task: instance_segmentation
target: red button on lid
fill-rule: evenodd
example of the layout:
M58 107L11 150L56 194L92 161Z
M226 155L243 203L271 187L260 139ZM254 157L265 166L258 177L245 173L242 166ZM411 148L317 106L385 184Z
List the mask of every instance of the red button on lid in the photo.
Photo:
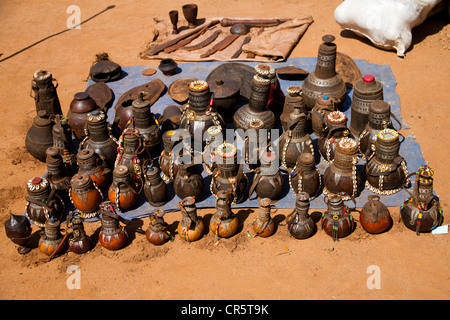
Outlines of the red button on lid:
M43 181L42 180L40 177L36 177L32 179L32 183L35 184L39 184Z
M363 81L367 83L369 83L375 81L375 79L373 75L366 75L363 77Z

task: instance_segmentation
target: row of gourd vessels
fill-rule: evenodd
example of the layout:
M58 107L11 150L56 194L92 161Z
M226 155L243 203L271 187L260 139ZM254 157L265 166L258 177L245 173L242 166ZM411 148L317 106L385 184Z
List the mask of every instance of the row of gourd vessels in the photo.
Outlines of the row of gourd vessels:
M85 133L76 156L69 151L74 149L66 135L70 130L70 117L56 117L54 129L54 145L46 151L47 176L31 179L28 183L26 218L43 229L40 250L51 257L62 244L59 228L67 200L77 209L69 214L67 224L74 228L69 243L72 251L79 253L89 251L82 220L101 216L102 224L99 240L104 247L111 249L122 247L126 237L120 221L129 223L116 212L129 210L138 203L138 196L143 190L150 204L156 207L167 203L167 183L173 183L174 191L181 200L178 204L183 217L178 226L178 235L189 241L196 241L204 232L203 222L196 214L195 202L203 194L203 179L196 165L176 161L188 154L191 160L197 155L205 156L203 166L212 176L210 190L216 197L216 213L211 220L210 229L217 237L229 237L237 232L238 222L231 210L232 204L242 201L248 185L248 180L242 165L237 163L237 147L223 140L224 119L215 109L208 83L204 81L193 81L189 87L189 103L184 106L180 122L163 134L142 94L133 103L133 115L117 141L113 136L103 111L94 111L86 115ZM366 185L371 191L383 195L390 195L402 189L413 174L417 176L414 192L403 204L401 210L404 224L418 233L429 231L441 222L442 211L432 189L433 170L425 165L416 172L408 175L405 161L399 154L399 133L392 127L390 106L382 100L382 85L371 76L366 76L355 84L352 105L352 122L349 131L345 114L338 109L346 98L323 90L324 79L320 78L321 72L327 76L329 65L321 66L321 49L315 71L308 76L301 87L289 87L287 97L283 95L273 68L265 64L256 66L249 103L239 108L233 116L234 128L259 132L263 129L273 129L277 120L276 107L283 96L283 111L279 117L285 131L279 139L279 159L271 141L264 145L256 145L256 154L262 155L256 164L250 161L252 146L248 139L243 149L246 167L255 173L249 196L255 192L259 202L258 216L253 223L255 234L262 237L272 235L276 227L270 216L271 204L280 198L284 176L278 171L268 173L263 169L274 161L281 161L281 169L287 171L291 189L296 197L296 208L287 220L291 234L297 238L307 238L313 234L315 224L308 213L310 200L317 196L322 187L328 207L322 218L322 228L335 240L349 234L355 226L351 211L342 201L357 197L362 187L361 175L356 168L359 153L366 162ZM370 196L370 208L359 218L366 231L373 233L385 232L393 222L386 207ZM162 244L173 238L163 219L164 211L158 208L150 215L151 221L146 233L148 240L155 244ZM194 130L201 130L203 151L197 152L188 148L176 148L177 143L184 143L195 134ZM310 136L312 130L318 137L318 148L325 161L329 164L322 178L315 165L317 152ZM117 146L113 164L108 163L107 151L111 140ZM164 149L158 159L159 169L153 162L154 154L160 144L158 140L163 142ZM321 92L314 92L316 83L320 80ZM176 128L181 128L189 135L178 134ZM355 139L352 132L359 133L359 140ZM103 192L107 193L108 201L103 200ZM325 41L323 46L328 47L331 43Z

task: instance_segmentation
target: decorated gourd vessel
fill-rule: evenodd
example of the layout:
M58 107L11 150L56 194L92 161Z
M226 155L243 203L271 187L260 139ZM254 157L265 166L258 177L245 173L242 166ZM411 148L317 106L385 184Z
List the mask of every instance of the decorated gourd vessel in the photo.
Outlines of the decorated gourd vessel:
M64 237L61 233L60 220L53 218L48 218L45 223L44 231L41 235L39 242L39 248L41 252L48 256L56 255L68 249L66 242L62 243Z
M125 228L121 226L120 222L129 222L122 218L116 213L116 209L112 202L104 201L101 206L101 229L99 233L99 243L105 248L109 250L116 250L120 249L125 246L129 239L128 234Z
M59 151L67 170L73 175L76 170L76 147L73 142L72 135L72 130L68 122L68 118L60 115L56 115L55 118L55 123L52 129L53 141L53 147L56 147Z
M118 165L113 172L113 179L112 183L109 188L108 193L108 198L110 201L115 203L117 207L121 210L126 210L132 208L136 203L138 199L140 191L141 191L140 186L136 186L132 184L129 168L123 165Z
M277 155L273 152L265 152L261 157L261 167L256 169L252 184L249 191L249 198L250 200L254 192L257 198L269 198L274 201L281 199L284 186L284 178L282 174L279 169Z
M69 246L69 250L77 254L82 254L87 252L91 250L94 245L92 241L86 233L84 227L84 219L78 214L74 214L69 216L68 217L67 222L67 226L72 228L72 232L69 236L69 240L68 242Z
M110 126L107 121L107 115L102 111L96 110L86 114L86 120L85 135L83 140L80 144L80 149L91 149L105 160L108 167L112 170L116 161L118 146L117 140L113 137Z
M391 111L391 107L387 102L380 100L375 100L370 103L369 107L368 122L363 130L359 136L358 142L359 152L362 158L367 161L374 153L377 137L380 131L387 128L390 129L394 129L391 121L391 117L397 121L399 125L399 130L401 130L402 126L398 119Z
M26 199L27 201L25 213L28 218L31 222L40 227L44 228L46 220L50 218L61 219L64 212L65 207L64 203L58 194L57 194L55 189L52 189L48 180L40 177L36 177L27 181L27 195Z
M248 180L243 170L244 168L244 163L238 164L237 149L233 144L225 142L216 147L215 158L215 165L216 167L213 172L210 187L211 194L217 194L221 191L231 190L231 195L232 203L239 203L243 201L248 184Z
M363 78L356 81L353 88L353 93L351 107L351 113L350 130L355 136L359 136L366 127L369 120L369 110L371 102L375 100L383 100L383 86L381 82L377 81L373 75L367 74Z
M132 111L135 124L135 128L139 130L139 134L140 134L143 140L143 144L146 152L144 159L150 159L159 153L162 140L162 135L161 130L158 123L157 123L151 110L150 102L144 99L144 93L140 92L137 99L132 102Z
M275 233L276 229L276 225L271 216L272 211L271 205L272 201L268 198L259 199L258 215L254 220L252 224L253 230L256 234L256 236L263 237L263 238L271 236Z
M70 187L70 180L72 175L67 166L66 166L58 148L54 147L49 147L46 152L47 154L46 160L47 174L46 178L50 183L52 188L58 191L61 196L65 195Z
M294 238L299 239L306 239L312 236L316 230L316 224L308 213L310 207L309 194L304 192L300 192L296 197L295 211L293 216L289 220L288 225L288 229L290 233Z
M405 179L408 174L406 163L403 157L399 153L400 145L399 138L399 134L396 130L390 129L384 129L379 132L375 146L375 152L374 156L370 158L366 165L366 187L373 192L382 195L391 195L401 190Z
M123 131L119 139L119 144L117 156L115 163L115 168L119 166L124 166L128 168L130 178L130 182L134 188L140 188L143 184L143 165L149 162L151 163L151 159L145 157L145 151L143 138L142 138L138 129L134 127L126 127Z
M344 194L344 199L347 200L351 197L356 197L362 189L363 185L360 171L357 169L356 165L358 161L357 150L357 142L351 138L345 137L340 139L336 146L335 156L333 160L326 169L323 176L323 193L330 196L340 194Z
M168 224L164 221L163 217L165 213L165 211L161 209L155 209L155 211L149 216L150 220L148 227L145 234L148 241L154 245L162 245L166 243L170 240L173 241L173 237L168 228Z
M94 183L101 189L108 189L112 181L112 174L111 170L107 166L106 161L91 149L81 149L77 154L78 174L88 174L91 178Z
M15 215L11 213L9 218L4 224L6 235L14 244L18 245L17 250L19 254L26 254L30 252L32 248L29 241L32 233L31 223L25 215Z
M178 173L173 182L173 188L176 195L181 199L188 197L194 197L196 200L202 196L204 189L204 180L202 176L199 172L198 167L192 163L188 164L180 163L178 166Z
M280 121L285 132L288 130L287 123L288 125L290 114L294 111L295 107L299 109L301 113L307 114L308 110L301 94L302 91L300 86L291 86L287 88L288 95L286 95L282 113L280 116Z
M309 199L312 200L318 195L322 184L322 180L320 172L316 166L314 156L310 153L301 153L298 158L296 165L293 169L289 174L289 184L293 194L297 197L299 193L305 192L309 195Z
M184 240L188 242L198 241L202 236L204 232L205 227L202 219L197 216L197 211L195 203L195 198L191 197L186 197L180 202L176 204L180 209L182 216L177 228L178 235Z
M360 214L360 223L364 230L369 233L376 234L384 232L392 226L392 219L389 211L387 207L380 201L380 197L376 195L368 195L368 202L362 207Z
M307 106L310 110L315 106L316 101L320 96L327 95L334 98L337 102L336 106L338 110L341 108L344 103L347 93L346 83L336 71L336 65L337 47L335 43L333 43L335 37L331 35L326 35L321 38L323 42L319 47L316 67L314 71L309 74L302 84L302 94Z
M407 178L414 176L415 177L415 181L412 194L408 189L404 188L411 196L405 200L400 209L401 218L406 227L411 230L415 231L417 235L424 232L429 232L442 223L443 213L438 199L433 192L433 179L434 173L433 169L426 165L420 167L417 171L408 175Z
M327 234L332 237L333 241L337 241L341 238L348 236L354 229L355 225L355 222L351 213L351 209L347 207L344 203L343 197L340 195L332 195L334 196L324 198L324 202L327 204L327 208L322 217L322 228L325 232Z
M327 115L331 112L337 111L336 106L335 100L327 95L322 95L317 99L315 104L311 111L311 119L312 129L315 134L318 138L325 136L325 128L327 119Z
M259 151L267 149L270 139L270 130L275 127L276 119L275 115L272 111L267 109L267 105L271 88L271 81L267 74L257 71L261 68L255 67L256 75L252 78L251 91L249 99L249 103L242 106L235 112L233 119L234 127L237 131L236 134L241 136L244 141L245 138L245 150L243 154L245 155L245 161L251 170L258 167Z
M172 182L176 176L178 172L178 158L183 155L184 151L191 152L186 150L183 145L184 137L179 130L170 130L165 132L162 139L164 148L158 160L162 179L167 183ZM190 139L190 136L187 137Z
M216 197L216 210L213 216L210 221L209 227L212 233L216 235L216 237L228 238L236 234L239 226L239 222L236 216L232 211L231 204L232 206L232 194L230 189L224 191L219 191Z
M215 109L208 83L202 80L198 80L190 83L189 88L189 96L187 105L184 106L184 110L180 120L179 129L186 129L192 137L192 147L198 153L202 153L205 145L203 138L206 131L209 127L214 126L225 128L225 123L222 117Z
M148 201L152 206L157 207L163 206L168 200L168 192L166 183L162 179L159 171L157 167L153 166L146 166L144 169L144 193Z
M85 173L74 175L71 180L71 189L69 193L71 201L75 208L79 211L83 218L87 219L96 217L99 212L99 206L103 200L103 196L100 189L95 184L91 178L89 174Z
M31 84L32 92L34 92L34 96L32 96L35 100L36 113L43 109L48 115L62 115L61 107L57 92L58 83L56 79L52 75L50 71L44 70L38 70L33 74L33 78ZM53 82L57 82L55 86Z
M318 148L326 163L328 163L334 159L336 147L339 142L342 138L349 137L353 138L353 136L350 132L347 126L347 118L343 112L338 111L334 111L327 114L325 125L325 135L319 138L318 143Z
M295 166L298 156L303 153L310 153L314 156L315 152L313 142L306 129L307 121L307 114L301 113L299 108L295 108L293 113L291 113L287 126L288 130L283 133L280 138L279 141L280 159L282 167L290 173Z
M50 119L45 110L40 110L34 118L32 126L28 129L25 140L25 146L28 152L35 158L42 162L46 162L46 152L47 148L53 146L53 134L52 129L54 125L54 121Z

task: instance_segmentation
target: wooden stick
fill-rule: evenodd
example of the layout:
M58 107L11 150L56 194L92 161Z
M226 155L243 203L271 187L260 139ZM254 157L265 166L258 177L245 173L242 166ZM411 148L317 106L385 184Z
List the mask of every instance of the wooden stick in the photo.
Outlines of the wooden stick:
M199 32L194 34L187 38L182 40L174 45L173 45L169 47L164 50L165 53L170 53L188 44L201 35L212 25L207 25ZM214 24L216 24L219 22L216 19L217 23Z
M240 35L236 34L231 34L227 36L221 41L215 45L205 53L200 56L200 58L204 58L208 57L218 51L220 51L224 49L237 39Z
M244 24L255 27L257 26L266 27L272 26L276 26L284 22L291 20L292 19L237 19L223 18L220 23L222 27L227 27L231 26L235 24Z
M221 30L217 30L210 36L206 39L196 45L185 47L182 49L185 50L190 51L200 49L208 45L214 41L221 32Z

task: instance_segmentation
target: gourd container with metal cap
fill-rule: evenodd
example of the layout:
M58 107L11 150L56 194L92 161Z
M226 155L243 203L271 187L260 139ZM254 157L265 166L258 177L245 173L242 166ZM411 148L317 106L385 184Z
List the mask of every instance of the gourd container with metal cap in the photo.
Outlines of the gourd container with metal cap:
M190 139L190 135L186 132L184 132L177 130L170 130L165 132L164 132L162 140L163 140L164 149L161 154L158 160L161 171L161 177L166 183L173 182L178 172L178 162L178 158L183 155L184 150L183 141L185 138ZM187 135L185 137L183 133Z
M225 123L221 115L215 110L211 96L211 93L209 85L206 81L200 80L190 82L189 89L189 95L188 102L181 117L179 129L186 129L192 136L193 147L195 152L199 153L203 152L205 144L203 140L204 135L207 129L212 126L220 126L221 128L225 128ZM197 150L200 146L202 150Z
M129 209L135 205L139 197L140 189L136 189L131 182L130 172L127 166L122 165L118 165L113 172L113 179L112 183L109 188L108 193L108 199L116 204L119 209L124 210Z
M275 128L276 121L276 117L273 111L267 109L268 100L271 87L271 80L269 76L269 72L265 72L260 64L255 67L256 74L252 79L249 103L242 106L235 113L233 118L234 128L239 131L235 132L245 141L244 154L246 163L249 168L254 169L259 166L258 162L259 158L259 152L266 149L270 141L270 130ZM267 132L262 131L267 129Z
M232 203L232 199L231 190L229 189L225 191L220 191L216 196L216 210L210 222L209 227L212 233L216 235L216 237L228 238L236 234L239 226L239 222L236 216L232 211L231 205Z
M363 186L361 172L357 169L356 165L358 161L357 150L357 142L351 138L345 137L340 139L336 146L336 151L334 159L326 169L323 176L323 182L324 186L323 193L330 196L345 193L344 200L347 200L351 197L356 197L361 191Z
M399 134L396 130L390 129L384 129L379 132L375 146L375 155L369 159L365 167L366 175L366 187L373 192L382 195L391 195L398 192L402 189L403 183L408 172L405 160L399 153L400 145L399 138Z
M69 215L67 221L67 226L72 228L72 231L69 237L69 250L77 254L82 254L87 252L91 250L94 245L92 241L85 231L83 222L84 220L80 215L77 214L73 215Z
M333 195L329 197L327 195L324 199L324 201L327 205L327 210L323 213L322 220L322 228L325 232L327 234L332 237L333 241L337 241L341 238L345 237L353 231L355 226L355 222L351 213L351 209L347 207L344 203L343 197L340 195ZM353 201L356 205L354 198L352 198Z
M143 183L143 173L142 166L147 162L151 163L151 159L145 157L145 152L143 139L140 134L140 132L137 128L129 127L124 129L120 138L119 139L119 144L117 156L115 163L115 167L122 165L128 168L129 173L130 177L130 183L138 189Z
M380 201L380 197L376 195L368 195L368 201L363 207L360 213L360 223L364 230L369 233L376 234L381 233L387 230L392 224L392 219L389 211L387 207Z
M77 154L78 174L89 174L94 183L100 188L108 188L112 180L112 171L108 168L104 158L102 158L96 153L91 149L82 149Z
M143 140L143 144L146 151L144 158L149 159L153 158L159 151L162 139L162 134L159 125L155 120L154 115L151 111L150 101L144 99L144 93L140 92L137 99L132 102L132 111L134 119L135 127L139 132Z
M64 203L56 192L56 189L52 189L49 182L46 178L36 177L27 181L27 194L26 215L31 222L40 227L43 228L47 219L52 217L60 220L64 212L65 207Z
M334 111L327 114L326 119L325 131L325 135L319 138L318 143L318 148L326 163L328 163L334 159L335 154L337 145L342 138L348 137L353 138L353 136L350 132L347 126L347 117L343 112L339 111Z
M280 116L280 121L284 130L287 131L288 129L287 125L289 120L290 114L295 111L293 109L298 108L302 114L303 113L308 114L308 110L301 94L302 90L300 86L291 86L287 88L288 95L286 95L282 113Z
M284 178L282 174L279 169L277 155L273 152L264 152L261 157L261 167L255 170L255 173L252 184L249 191L249 199L251 199L252 194L255 193L257 198L269 198L272 200L277 200L281 199L284 185Z
M353 96L351 106L350 130L355 136L359 136L366 127L369 120L369 108L372 101L377 100L383 100L383 84L377 81L373 75L368 74L361 79L357 80L354 85L353 92Z
M315 106L316 101L320 96L327 95L337 100L336 107L339 111L344 104L347 93L346 83L336 71L336 65L337 47L335 43L334 44L335 37L331 35L326 35L321 38L323 42L319 47L316 67L314 71L309 74L302 84L302 94L307 106L310 110Z
M58 148L54 147L49 147L46 152L47 154L46 160L47 174L46 178L50 183L53 189L55 189L59 192L61 196L68 193L66 193L70 186L70 180L72 176L71 172L69 172L67 167L66 167Z
M415 177L415 181L412 194L408 189L404 188L410 195L410 197L406 199L400 208L401 219L407 228L416 232L417 236L424 232L429 232L431 231L442 223L443 213L438 199L433 192L434 170L427 165L423 165L415 172L409 174L405 180L406 185L406 180L413 176Z
M87 92L79 92L74 95L73 99L70 104L68 113L67 114L69 125L71 126L73 135L77 140L82 141L86 136L85 127L88 121L88 114L93 112L94 110L98 110L99 108L96 103L89 95Z
M40 251L48 256L59 254L68 249L67 243L62 243L64 236L61 234L60 221L59 219L52 218L48 218L45 223L44 231L41 235L39 242L39 247Z
M173 188L176 195L181 199L188 197L193 197L197 199L201 197L204 191L204 179L200 173L198 168L196 164L192 163L186 164L181 162L178 166L178 172L173 182Z
M56 79L52 77L52 73L46 70L37 70L33 75L31 86L35 101L36 112L43 110L49 115L62 115L61 107L57 92L58 83ZM52 84L56 81L56 85Z
M363 159L367 161L374 153L375 146L379 132L384 129L395 129L391 121L391 117L395 119L399 125L399 130L401 130L402 126L400 122L396 116L391 112L391 108L390 104L384 101L380 100L375 100L370 103L369 107L368 122L363 130L359 136L358 143L359 151Z
M185 197L181 202L177 203L177 206L180 207L182 218L179 223L177 229L178 235L184 240L191 242L199 240L202 236L204 232L205 227L203 222L201 218L197 216L197 210L194 197Z
M162 209L155 209L153 213L149 216L150 220L148 227L145 234L148 241L154 245L162 245L169 241L169 240L173 240L173 236L168 229L168 224L164 220L163 216L165 215L165 211Z
M75 207L81 214L85 219L92 218L97 216L99 212L99 206L102 202L103 196L99 188L95 184L91 178L89 174L85 173L74 175L71 180L71 189L70 193L71 201Z
M116 139L112 135L111 130L107 121L107 115L102 111L96 110L86 115L86 131L85 129L86 136L80 144L80 149L92 149L99 155L103 157L108 167L112 170L114 166L117 155L118 143Z
M276 229L276 225L274 221L271 216L272 210L271 203L273 202L268 198L262 198L264 199L259 199L259 203L258 214L252 223L253 229L257 236L265 238L271 236L275 233Z
M232 190L231 198L233 203L239 203L243 201L248 184L248 180L244 172L243 163L239 164L238 161L237 148L232 143L225 142L217 146L214 159L216 167L213 172L210 187L211 194L217 194L221 191Z
M336 108L335 100L327 95L322 95L317 99L315 104L310 113L312 129L313 131L319 138L325 136L325 128L327 119L327 115L331 112L338 111Z
M67 117L62 117L60 114L55 117L55 123L52 129L53 141L53 147L56 147L63 159L63 161L66 167L73 175L76 170L76 147L73 142L72 135L72 130L68 122Z
M308 116L304 113L300 112L300 108L294 108L294 112L290 115L287 127L289 129L282 134L279 140L279 145L280 159L282 167L289 172L295 167L299 155L303 153L310 153L314 156L315 152L313 142L310 135L307 132L307 124Z
M208 128L205 135L205 139L206 143L203 154L203 164L205 169L208 174L213 174L214 169L218 167L215 160L217 148L220 145L224 143L223 138L223 131L221 127L212 126Z
M321 187L322 181L320 172L316 166L314 156L310 153L303 153L299 155L297 160L296 165L293 170L289 174L289 184L293 194L297 197L299 193L305 192L309 195L309 199L312 200L318 196Z
M129 238L126 230L120 223L121 221L129 224L129 221L124 219L117 214L113 203L106 201L101 204L101 229L99 235L99 243L105 248L109 250L117 250L122 248L127 243Z
M55 123L49 117L45 110L40 110L34 118L32 126L28 129L25 140L25 146L28 152L35 158L42 162L46 162L46 152L47 148L53 146L53 134L52 129Z
M156 166L145 166L144 169L144 188L143 186L144 193L151 206L158 207L162 206L167 203L168 199L168 192L166 183L162 179L159 171Z
M255 66L256 75L253 77L251 85L251 93L249 99L249 103L242 106L235 112L233 119L235 129L241 129L245 130L252 129L271 129L275 127L276 119L275 115L272 111L267 109L267 105L271 86L271 81L267 72L261 72L261 65Z
M299 239L304 239L308 238L312 236L316 230L316 224L308 213L310 207L309 194L304 192L299 192L296 197L295 211L293 217L289 219L288 225L288 229L290 233L294 238Z

